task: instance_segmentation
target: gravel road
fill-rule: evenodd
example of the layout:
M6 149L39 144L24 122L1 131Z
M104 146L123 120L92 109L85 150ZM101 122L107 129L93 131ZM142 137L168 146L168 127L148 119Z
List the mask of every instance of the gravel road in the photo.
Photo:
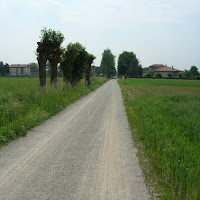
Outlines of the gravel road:
M141 172L141 170L138 165L138 160L136 156L137 151L134 147L132 142L131 135L122 101L121 92L116 80L111 80L95 91L84 97L67 108L41 125L31 130L26 137L21 138L0 149L0 200L31 200L35 199L42 200L129 200L140 200L150 199Z

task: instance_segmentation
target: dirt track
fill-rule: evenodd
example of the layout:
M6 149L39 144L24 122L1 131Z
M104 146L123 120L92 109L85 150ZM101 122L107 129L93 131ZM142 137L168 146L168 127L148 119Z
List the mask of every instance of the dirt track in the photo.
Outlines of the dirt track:
M136 150L133 146L130 132L122 101L120 89L116 80L111 80L103 86L70 106L60 113L42 125L30 131L26 137L18 139L0 150L0 200L22 200L26 199L29 200L36 199L41 200L45 199L66 200L141 200L148 199L148 195L141 172L136 155Z

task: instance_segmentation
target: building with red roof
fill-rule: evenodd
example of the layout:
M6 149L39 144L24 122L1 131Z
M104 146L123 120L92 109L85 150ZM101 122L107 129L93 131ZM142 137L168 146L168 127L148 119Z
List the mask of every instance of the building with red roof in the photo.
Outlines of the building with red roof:
M181 70L176 69L172 67L169 67L165 65L159 64L156 64L149 66L149 68L153 76L154 77L155 77L159 74L163 75L161 76L166 78L169 77L178 77L179 73L180 75Z

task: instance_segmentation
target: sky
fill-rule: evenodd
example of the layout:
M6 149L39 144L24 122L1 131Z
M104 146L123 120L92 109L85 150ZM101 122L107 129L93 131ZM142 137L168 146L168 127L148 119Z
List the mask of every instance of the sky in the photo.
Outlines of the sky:
M94 65L99 66L101 61L103 50L109 48L116 57L115 61L117 66L118 56L124 51L130 51L134 52L144 68L154 64L166 64L180 70L189 69L193 65L197 66L200 71L200 0L81 0L0 0L0 61L10 64L25 64L37 61L35 52L37 47L37 42L40 40L41 30L45 28L59 31L64 35L65 40L61 46L65 47L71 42L79 42L85 47L88 52L94 54L96 58Z

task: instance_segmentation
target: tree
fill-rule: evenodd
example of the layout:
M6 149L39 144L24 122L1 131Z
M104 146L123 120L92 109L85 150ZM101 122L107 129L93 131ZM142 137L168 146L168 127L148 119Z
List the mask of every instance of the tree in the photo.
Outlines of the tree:
M100 67L101 69L102 74L108 78L109 78L116 75L115 62L115 57L112 53L110 49L106 49L102 54L102 58Z
M58 77L63 77L63 71L61 69L60 64L58 67Z
M95 74L96 76L100 76L101 72L100 67L96 66L94 69Z
M95 75L95 66L93 65L91 66L90 77L91 77Z
M134 76L141 76L142 74L142 67L139 63L139 61L136 56L133 52L129 52L125 51L119 55L118 62L118 71L119 75Z
M1 60L0 63L0 74L1 76L5 76L9 74L9 65L6 63L5 65Z
M38 44L37 51L37 58L39 66L39 72L40 82L40 86L42 87L46 85L46 64L47 60L49 60L51 67L51 83L56 82L57 78L57 65L60 61L60 57L63 51L62 52L61 44L64 40L64 36L59 31L57 32L53 30L44 28L41 32L40 42L36 43Z
M38 64L36 63L31 63L29 64L30 68L30 71L33 72L38 72L39 70Z
M139 73L139 69L138 65L139 67L139 62L136 57L137 56L134 56L131 61L131 65L130 63L128 74L129 72L129 76L133 76L131 77L138 75Z
M160 73L158 73L157 72L156 77L161 79L162 78L162 74Z
M199 76L199 72L197 67L195 66L191 66L191 67L189 71L190 75L193 76Z
M150 71L149 68L150 67L144 67L143 69L143 73L148 73Z
M87 85L90 85L90 76L91 66L93 62L93 61L96 57L93 55L88 53L87 58L87 64L85 70L86 78L85 82L86 80Z
M62 56L61 62L60 65L63 72L64 77L64 81L70 82L70 83L74 85L78 83L82 77L85 69L86 69L87 65L88 58L88 54L84 47L79 43L78 42L76 43L72 43L68 44L67 48L65 52Z
M133 52L129 52L125 51L119 55L118 62L118 71L119 75L128 75L129 73L129 69L131 65L132 61L134 57L134 56Z
M182 74L182 77L186 78L190 78L190 72L188 70L184 70L181 74Z
M169 78L172 78L173 75L171 74L167 74Z

